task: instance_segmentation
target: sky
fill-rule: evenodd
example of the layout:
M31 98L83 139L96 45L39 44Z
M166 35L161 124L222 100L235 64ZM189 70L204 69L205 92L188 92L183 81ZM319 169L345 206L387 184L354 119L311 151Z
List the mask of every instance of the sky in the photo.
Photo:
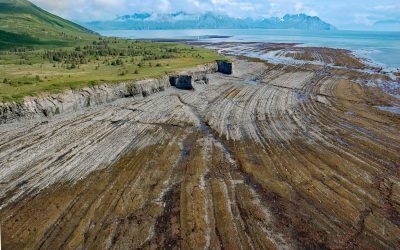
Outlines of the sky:
M286 14L294 14L303 13L314 16L318 16L325 21L332 24L341 29L376 29L375 22L388 20L390 21L397 20L400 28L400 0L302 0L298 1L292 0L31 0L32 2L49 11L65 18L80 22L84 22L96 20L110 20L122 15L131 14L139 12L162 13L168 13L182 11L190 13L201 13L209 11L225 14L236 17L270 17L274 16L281 17Z

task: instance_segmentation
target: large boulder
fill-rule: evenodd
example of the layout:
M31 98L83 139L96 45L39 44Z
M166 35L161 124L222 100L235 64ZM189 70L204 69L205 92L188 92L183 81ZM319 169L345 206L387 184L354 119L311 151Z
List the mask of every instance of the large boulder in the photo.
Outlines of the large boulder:
M174 86L179 89L192 90L193 88L193 77L190 75L180 75L176 76L170 76L170 82L171 86Z
M218 68L218 72L225 74L227 74L231 75L233 72L233 67L232 62L220 60L218 62L217 60Z

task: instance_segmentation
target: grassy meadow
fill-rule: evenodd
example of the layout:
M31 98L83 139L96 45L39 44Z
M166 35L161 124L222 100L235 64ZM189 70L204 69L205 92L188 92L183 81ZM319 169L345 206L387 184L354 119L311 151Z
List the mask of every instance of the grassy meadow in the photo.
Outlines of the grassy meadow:
M119 82L125 80L131 80L162 76L164 74L201 64L221 59L220 55L213 51L178 44L166 43L156 43L100 37L95 40L73 47L63 47L49 49L15 48L10 50L0 51L0 102L22 101L25 96L33 96L43 92L50 93L56 93L68 89L74 89L97 84Z
M25 96L33 96L42 93L55 93L68 89L74 89L92 85L153 77L157 77L167 73L220 59L220 55L212 51L176 44L145 42L103 37L79 25L50 13L25 0L0 0L0 102L21 102Z

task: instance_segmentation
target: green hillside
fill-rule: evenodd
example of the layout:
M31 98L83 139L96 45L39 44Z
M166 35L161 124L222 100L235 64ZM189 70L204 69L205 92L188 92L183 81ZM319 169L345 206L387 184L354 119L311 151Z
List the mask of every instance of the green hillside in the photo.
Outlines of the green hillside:
M70 21L63 19L48 12L40 8L26 0L0 0L0 49L8 49L17 46L33 46L37 45L58 46L72 44L82 40L89 40L95 38L95 33L85 28Z

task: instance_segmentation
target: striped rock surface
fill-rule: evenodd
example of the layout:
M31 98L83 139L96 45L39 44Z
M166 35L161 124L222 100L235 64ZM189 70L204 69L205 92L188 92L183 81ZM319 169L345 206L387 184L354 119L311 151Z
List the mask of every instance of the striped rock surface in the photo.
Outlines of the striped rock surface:
M275 65L243 59L234 59L234 74L230 76L214 73L208 75L208 84L195 85L195 91L185 91L172 88L146 97L124 99L53 117L0 125L0 218L2 227L3 245L4 249L126 249L130 248L207 249L273 249L376 248L395 249L400 247L400 116L374 107L387 104L394 99L378 89L357 84L358 80L368 81L372 76L357 72L314 65L291 66L279 64Z

